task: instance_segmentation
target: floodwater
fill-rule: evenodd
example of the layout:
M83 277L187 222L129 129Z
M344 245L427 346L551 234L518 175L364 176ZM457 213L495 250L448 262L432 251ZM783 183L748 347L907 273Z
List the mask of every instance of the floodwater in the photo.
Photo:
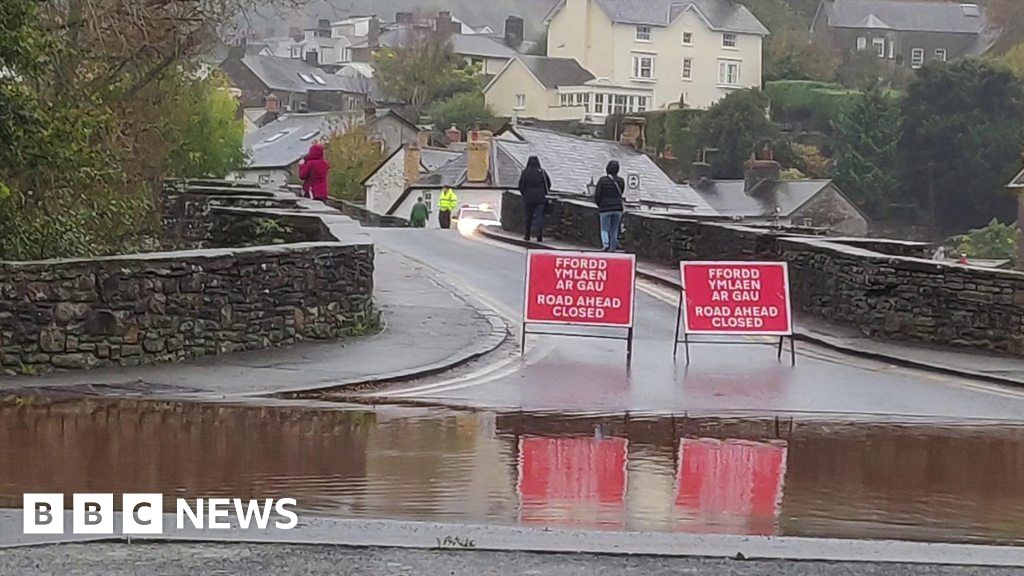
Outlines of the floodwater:
M886 539L1009 544L1024 544L1024 427L995 424L875 424L768 419L656 418L617 416L569 417L386 407L237 406L130 400L23 400L0 403L0 507L20 507L23 492L162 492L167 497L295 497L304 513L340 517L364 517L627 530Z

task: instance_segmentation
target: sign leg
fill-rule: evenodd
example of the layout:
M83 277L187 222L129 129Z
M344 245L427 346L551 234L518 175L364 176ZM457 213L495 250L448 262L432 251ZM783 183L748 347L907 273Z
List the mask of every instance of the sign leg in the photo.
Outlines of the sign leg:
M677 356L680 329L681 327L683 299L683 294L681 290L679 294L675 332L673 350L673 359L675 360Z
M782 361L781 360L783 352L784 341L784 337L780 336L779 342L778 343L777 358L780 363Z
M795 343L795 337L790 335L790 341L791 365L795 367L796 362Z
M690 351L688 333L684 332L684 348L685 354L686 366L690 366Z
M631 326L628 330L627 341L627 364L631 362L633 347L633 340L634 330Z
M527 334L527 327L524 321L521 333L521 356L525 355L525 349Z

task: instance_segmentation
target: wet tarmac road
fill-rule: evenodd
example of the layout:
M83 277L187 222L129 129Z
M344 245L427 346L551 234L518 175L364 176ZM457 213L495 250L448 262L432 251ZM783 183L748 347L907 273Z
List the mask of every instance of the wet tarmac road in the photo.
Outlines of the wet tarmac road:
M607 530L913 540L934 542L1024 544L1024 508L1020 507L1019 487L1024 484L1024 427L978 422L940 425L778 419L596 416L571 418L550 415L388 407L236 406L124 400L38 400L0 405L0 461L18 463L0 468L0 507L19 508L23 492L161 492L167 497L296 497L301 511L329 517L410 520Z
M636 307L636 338L632 363L627 367L623 342L615 341L530 335L526 354L488 362L461 373L393 387L371 395L378 399L421 402L492 409L536 411L683 414L761 413L776 414L856 415L864 419L898 418L980 418L1017 420L1024 412L1024 391L893 366L799 344L797 367L778 363L773 342L745 345L695 345L691 367L671 356L677 296L666 289L641 282ZM372 232L379 249L397 251L443 273L446 279L472 294L517 326L521 320L525 251L481 238L465 238L451 231L376 230Z

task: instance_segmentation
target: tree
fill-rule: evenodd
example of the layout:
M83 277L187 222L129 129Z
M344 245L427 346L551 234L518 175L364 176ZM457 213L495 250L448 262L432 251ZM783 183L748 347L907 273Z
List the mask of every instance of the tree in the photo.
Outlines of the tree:
M215 74L201 81L189 84L174 94L172 108L166 118L166 130L170 144L167 172L171 175L188 178L207 177L221 178L244 165L245 157L243 146L244 124L237 115L239 103L229 91L226 81Z
M694 125L694 139L697 149L716 149L709 155L715 178L735 179L744 177L744 163L766 145L770 146L780 161L792 163L794 158L788 144L777 128L767 117L768 97L758 89L746 89L733 92L709 108Z
M794 6L793 2L786 0L753 0L745 3L755 15L771 32L764 42L764 81L783 80L809 80L832 81L835 77L838 60L834 50L829 47L812 42L809 29L810 15L803 12L803 6Z
M479 93L465 92L434 104L429 110L429 114L435 126L435 131L442 132L453 125L465 132L471 129L475 124L479 124L480 128L495 130L500 128L501 122L486 104L483 95Z
M999 59L1012 71L1020 78L1024 78L1024 41L1011 49Z
M365 189L361 183L384 161L384 155L379 144L370 140L364 128L354 127L344 133L335 135L330 139L325 148L325 158L330 165L329 180L329 194L333 198L358 202L365 202Z
M416 34L411 43L404 47L382 49L375 54L374 61L376 70L375 75L378 84L385 93L407 103L419 114L429 103L452 96L457 93L467 91L479 91L482 87L482 78L477 67L465 65L463 61L453 53L450 39L433 32L421 32Z
M927 208L939 230L953 232L982 226L994 217L1009 221L1015 217L1015 199L1005 192L1005 185L1019 168L1021 145L1024 140L1024 82L1003 67L979 59L967 59L950 63L930 62L921 69L909 88L903 103L903 132L899 146L903 193Z
M852 106L833 121L834 141L834 167L832 176L836 184L858 205L874 216L883 217L887 205L898 199L900 182L899 177L899 141L901 133L902 117L899 100L877 88L867 92Z
M994 218L988 225L983 228L971 230L966 234L954 237L953 241L957 246L957 253L966 254L969 258L991 259L1007 259L1015 261L1017 257L1017 226L1003 224Z

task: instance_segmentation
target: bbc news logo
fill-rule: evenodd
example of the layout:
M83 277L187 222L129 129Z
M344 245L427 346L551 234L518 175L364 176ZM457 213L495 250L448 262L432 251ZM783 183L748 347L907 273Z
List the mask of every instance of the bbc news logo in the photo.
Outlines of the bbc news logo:
M291 530L298 525L298 517L293 509L297 504L294 498L251 500L235 498L186 499L178 497L175 508L175 526L177 530L193 529L226 530L236 528L248 528ZM146 535L163 534L165 529L164 500L162 493L126 493L121 496L121 535ZM114 493L75 493L72 499L72 534L111 535L115 533L115 520ZM23 534L65 534L64 493L28 493L23 498Z

